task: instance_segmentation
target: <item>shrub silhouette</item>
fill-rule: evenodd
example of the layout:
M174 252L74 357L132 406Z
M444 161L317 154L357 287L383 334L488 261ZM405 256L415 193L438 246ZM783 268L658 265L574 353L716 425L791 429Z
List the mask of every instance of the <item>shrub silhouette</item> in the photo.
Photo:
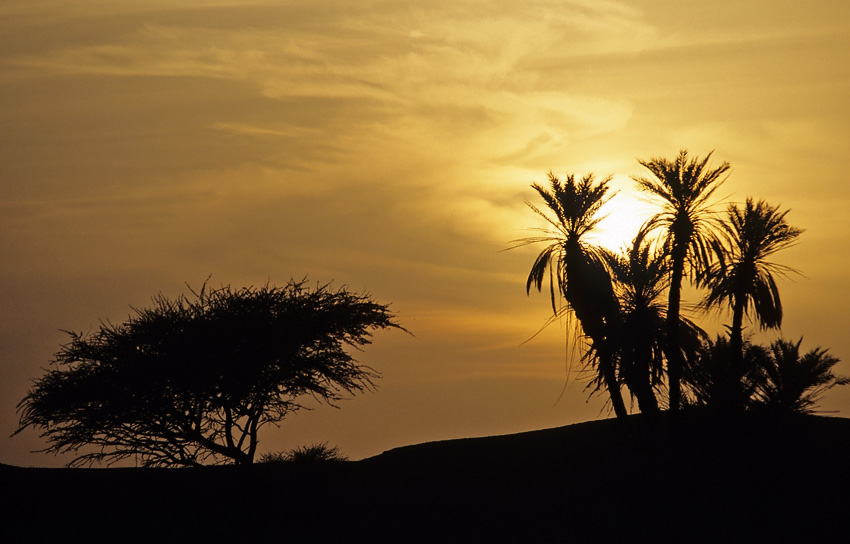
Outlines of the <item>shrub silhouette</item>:
M337 446L330 447L327 442L305 446L301 446L285 452L277 452L264 454L260 459L260 463L310 462L336 462L347 461L348 459L339 449Z

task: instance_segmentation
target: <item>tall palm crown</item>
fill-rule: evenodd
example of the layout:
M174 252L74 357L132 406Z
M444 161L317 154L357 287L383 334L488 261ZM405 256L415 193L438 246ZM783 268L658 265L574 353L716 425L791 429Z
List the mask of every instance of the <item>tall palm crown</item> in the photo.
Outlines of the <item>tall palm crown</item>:
M586 242L583 238L602 220L597 214L610 197L608 196L610 176L596 183L591 173L577 181L573 175L569 175L562 181L550 172L548 189L535 183L531 186L541 196L554 219L527 201L531 209L546 220L552 228L541 229L542 235L518 240L519 245L542 243L547 244L536 258L529 273L526 286L528 293L533 285L540 291L548 272L553 313L558 314L556 296L561 295L580 323L585 334L591 341L590 352L596 360L600 383L608 389L614 410L618 417L624 417L627 413L619 388L612 348L609 339L611 325L618 315L618 304L604 260L605 249Z
M661 200L662 211L648 221L648 228L663 228L665 232L664 238L671 260L670 282L666 328L666 346L671 409L678 410L681 400L681 371L684 363L679 337L679 330L682 280L686 270L699 270L707 260L709 244L712 238L711 217L708 201L723 181L722 177L731 167L726 161L717 167L708 167L712 152L702 159L697 158L689 159L687 150L681 150L674 160L659 158L638 162L652 173L653 178L632 177L640 188Z
M794 270L789 267L771 262L767 259L776 252L792 245L803 231L788 224L785 218L788 211L780 212L778 206L772 206L763 200L755 201L748 197L743 209L731 203L727 210L727 219L722 225L725 243L716 242L713 248L716 259L705 272L703 282L709 290L702 304L707 308L714 308L729 304L732 310L733 320L730 329L730 343L734 350L740 351L742 347L743 317L751 312L762 328L777 328L781 325L783 313L776 277Z
M721 177L732 167L727 161L715 168L707 167L713 151L701 159L697 157L689 160L687 150L681 150L673 161L658 157L638 162L653 174L653 178L636 176L632 178L638 185L640 189L659 199L663 210L653 217L647 225L651 228L661 227L666 230L665 240L672 255L675 250L684 251L683 257L696 269L704 263L714 227L708 201L725 180Z
M550 293L555 311L555 286L571 305L567 292L572 293L575 289L571 284L584 288L583 281L587 279L584 269L602 266L604 251L601 247L585 242L584 237L595 228L603 218L598 216L599 211L611 197L607 195L610 176L595 184L593 174L588 174L578 182L573 175L568 175L563 182L549 172L550 190L536 183L531 185L546 203L548 209L556 215L553 219L529 202L525 202L533 211L545 219L555 230L543 229L544 235L521 240L521 244L540 243L548 244L537 257L528 276L526 288L529 293L532 285L541 290L547 271L556 278L556 282L550 282ZM575 275L566 274L568 265L576 265ZM605 278L595 278L594 285L601 282L604 291Z

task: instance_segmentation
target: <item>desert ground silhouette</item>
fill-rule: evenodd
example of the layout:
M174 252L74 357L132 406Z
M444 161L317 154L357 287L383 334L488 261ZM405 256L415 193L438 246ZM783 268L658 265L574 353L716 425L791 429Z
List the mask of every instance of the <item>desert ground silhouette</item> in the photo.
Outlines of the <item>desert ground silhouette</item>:
M752 413L729 417L695 409L676 414L634 415L624 420L609 419L510 435L442 441L401 447L360 461L280 463L176 469L129 468L49 469L0 466L4 499L4 532L32 541L85 538L90 541L156 541L447 542L537 542L556 541L711 542L820 540L844 535L849 476L843 467L850 449L850 419L809 415L778 417Z

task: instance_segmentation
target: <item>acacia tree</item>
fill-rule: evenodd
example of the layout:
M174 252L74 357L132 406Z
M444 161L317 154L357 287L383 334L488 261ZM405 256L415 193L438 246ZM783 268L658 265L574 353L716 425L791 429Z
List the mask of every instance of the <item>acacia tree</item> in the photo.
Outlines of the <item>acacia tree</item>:
M304 280L278 287L205 289L171 300L159 294L149 309L136 309L124 324L102 323L97 331L88 335L69 332L71 339L54 357L54 368L38 379L19 404L20 424L16 434L27 428L38 429L49 444L44 452L79 454L68 465L75 466L133 458L143 466L193 466L208 463L252 464L263 426L279 423L286 415L301 408L298 398L306 394L331 404L345 396L370 389L377 372L357 362L345 348L359 349L370 342L371 330L400 327L387 307L366 296L320 284L311 289Z
M708 166L712 152L702 158L689 159L687 150L681 150L675 159L656 158L638 162L650 171L652 177L632 177L640 189L649 193L660 200L663 210L649 221L649 226L665 229L664 237L671 260L666 325L666 355L668 366L669 400L670 410L678 410L681 400L681 375L684 364L679 331L682 281L686 272L698 269L705 264L712 232L709 219L708 200L723 181L722 175L730 169L729 162L713 168Z

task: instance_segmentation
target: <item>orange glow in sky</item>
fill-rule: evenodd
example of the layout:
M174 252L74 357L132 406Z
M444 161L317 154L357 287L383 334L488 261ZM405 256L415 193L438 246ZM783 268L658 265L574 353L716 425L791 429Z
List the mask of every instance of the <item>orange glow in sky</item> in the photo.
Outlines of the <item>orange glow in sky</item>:
M732 163L732 173L718 195L740 203L749 195L789 208L788 222L806 230L797 245L776 256L805 275L781 280L787 339L804 338L803 349L822 346L841 359L836 373L850 375L850 343L846 316L850 193L845 168L850 132L850 12L843 2L779 3L774 1L693 3L661 1L425 1L399 2L194 0L90 2L6 0L0 5L0 360L0 421L7 437L16 429L15 406L66 337L59 329L90 332L103 318L118 322L159 292L174 297L210 277L213 284L254 285L303 277L346 285L389 304L414 337L395 332L381 333L359 358L384 374L377 391L343 403L341 411L318 405L267 431L259 453L327 441L355 460L412 442L532 430L605 416L601 397L587 401L583 386L566 367L570 348L563 328L551 327L527 343L549 316L548 296L524 291L535 247L503 251L539 222L524 202L536 199L530 183L545 183L547 173L613 175L614 198L598 240L614 250L627 243L654 208L638 195L629 176L646 174L636 160L675 155L680 148ZM0 463L59 466L64 460L30 453L44 445L33 432L0 440ZM850 417L850 387L829 392L822 407ZM725 316L709 319L719 332Z

